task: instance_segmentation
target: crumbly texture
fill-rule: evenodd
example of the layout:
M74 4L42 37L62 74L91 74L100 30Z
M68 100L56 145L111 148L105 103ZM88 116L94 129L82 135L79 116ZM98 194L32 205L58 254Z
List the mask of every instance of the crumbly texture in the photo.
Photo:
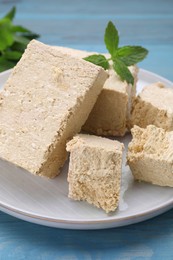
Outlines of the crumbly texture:
M111 67L108 71L109 77L106 81L94 107L89 116L85 124L82 129L87 132L92 133L97 135L110 136L123 136L131 127L130 120L131 122L131 116L130 112L131 110L131 106L134 100L136 93L136 86L138 70L137 66L130 66L129 68L134 78L134 87L122 81L115 71ZM61 47L56 47L65 53L69 53L74 56L79 58L83 58L89 55L94 54L89 52L67 48ZM110 56L106 54L107 58Z
M133 103L131 117L131 126L136 125L145 128L146 126L151 124L164 129L168 131L172 131L173 129L173 90L170 88L166 88L163 84L158 82L148 86L144 87L144 88L140 94L136 97Z
M132 134L133 138L128 147L127 162L132 172L135 179L141 181L147 182L161 186L168 186L173 187L173 132L166 132L163 128L158 128L153 125L149 125L146 129L135 126L132 130Z
M68 176L69 188L69 197L75 200L79 200L86 201L91 204L106 211L107 213L113 211L117 208L119 200L120 192L121 171L122 163L122 156L123 146L120 142L111 140L104 138L91 135L81 134L74 137L67 145L67 151L70 151L70 159Z
M85 61L63 53L54 48L33 40L30 43L21 59L17 65L13 70L1 94L0 103L0 157L26 169L31 173L43 176L52 177L56 176L63 165L67 157L66 148L66 141L73 137L79 131L86 120L98 96L107 77L107 73L101 68Z

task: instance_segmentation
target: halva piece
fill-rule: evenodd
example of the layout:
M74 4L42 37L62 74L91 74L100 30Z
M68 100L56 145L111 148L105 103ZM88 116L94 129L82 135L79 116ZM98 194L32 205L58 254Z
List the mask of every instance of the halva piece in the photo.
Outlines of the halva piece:
M108 136L124 136L127 131L129 130L129 126L131 106L136 93L136 88L137 74L138 70L136 66L128 67L134 78L134 85L129 84L126 82L121 80L120 78L112 68L108 70L109 77L106 81L93 109L90 114L83 128L85 131L93 133L97 135Z
M134 78L134 84L133 86L122 80L111 67L108 71L109 77L106 81L94 107L87 120L84 126L83 125L83 130L97 135L110 136L122 136L129 130L130 124L130 117L131 105L133 101L136 94L136 86L138 70L137 66L130 66L129 68ZM57 46L59 47L55 47L65 53L69 53L74 56L79 58L83 58L94 53L84 51L67 48ZM109 56L107 53L106 55L108 58Z
M173 131L167 132L163 128L158 128L153 125L149 125L146 129L136 126L131 130L133 138L128 147L127 162L131 170L133 175L136 180L143 181L162 186L168 186L173 187Z
M80 134L75 136L71 141L67 143L67 151L70 151L70 159L68 175L69 189L69 197L75 200L79 200L86 201L91 204L95 205L96 207L101 208L107 212L113 211L117 208L119 200L120 192L121 171L122 163L122 158L123 144L117 141L107 139L107 138L98 137L93 135Z
M21 59L13 70L1 94L0 103L0 157L13 163L25 169L34 174L50 177L55 177L66 160L66 141L72 138L79 131L86 120L98 96L107 77L107 73L100 67L94 65L83 60L75 58L70 55L65 54L53 47L51 47L37 41L33 40L29 44L24 54Z
M131 117L131 126L136 125L145 128L146 126L151 124L169 131L173 130L173 89L169 88L166 88L163 84L158 82L151 85L149 85L143 88L142 92L136 97L133 103Z

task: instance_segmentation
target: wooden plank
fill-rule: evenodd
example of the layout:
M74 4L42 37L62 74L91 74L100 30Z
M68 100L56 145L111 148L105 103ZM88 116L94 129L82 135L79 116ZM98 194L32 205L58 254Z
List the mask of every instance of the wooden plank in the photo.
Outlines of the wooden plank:
M85 1L75 0L71 1L67 0L52 0L48 1L34 0L0 0L0 16L6 13L13 5L17 5L17 14L15 22L23 25L41 34L40 40L49 44L67 46L80 49L102 52L106 51L103 41L104 29L109 19L115 22L120 32L121 44L129 44L142 45L149 49L150 53L145 61L138 66L157 73L173 81L173 0L147 0L143 1L135 0L101 0ZM82 259L86 260L93 259L107 259L111 260L118 259L123 260L130 259L142 259L173 260L173 210L170 211L160 216L145 222L121 228L107 230L87 231L74 231L55 229L45 227L25 222L0 212L0 260L13 259L44 259L48 260L57 259L65 260Z
M123 260L128 259L132 260L141 259L147 260L152 259L161 259L172 260L173 256L173 209L161 216L145 222L125 227L105 230L82 231L54 229L32 224L22 221L18 221L14 218L3 213L0 213L0 259L32 259L36 260L63 259L63 260L84 259L88 260L93 259L111 259L113 260L118 259Z
M16 0L11 1L6 0L0 1L1 7L1 12L4 12L13 5L17 5L19 11L23 13L36 14L40 13L45 14L74 14L78 15L85 14L94 15L98 14L109 15L130 15L128 14L137 15L149 15L147 14L156 15L160 14L164 15L173 14L173 4L172 0L147 0L143 1L135 0L128 1L116 0L106 0L108 1L100 0L102 1L94 0L85 1L75 0L71 1L67 0L52 0L48 2L44 2L41 0L33 1L35 0L25 1Z

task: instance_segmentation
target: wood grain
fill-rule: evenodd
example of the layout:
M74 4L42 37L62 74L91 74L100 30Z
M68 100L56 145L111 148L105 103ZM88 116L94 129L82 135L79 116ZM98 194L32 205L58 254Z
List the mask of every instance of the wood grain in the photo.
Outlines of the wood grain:
M87 231L78 231L55 229L45 227L32 224L18 220L2 213L0 215L0 259L67 259L71 260L76 259L128 259L164 259L168 260L173 258L173 220L173 209L161 216L145 222L125 227L107 230Z
M105 52L105 48L103 42L103 33L108 20L115 22L120 32L121 38L121 44L132 44L136 45L140 44L148 48L150 52L148 58L140 64L141 67L155 72L173 81L173 0L147 0L143 1L133 0L110 0L104 1L95 0L84 1L76 0L72 1L68 0L61 1L57 0L42 1L26 0L10 1L4 0L0 2L0 15L4 14L15 4L18 10L15 22L29 27L42 35L41 40L46 43L66 46L94 51ZM87 260L94 259L106 259L110 260L117 259L127 260L132 259L160 259L173 260L173 210L170 211L154 219L138 224L121 228L98 231L73 231L53 229L32 224L18 220L1 212L0 215L0 260L13 259L60 259L71 260L82 259Z

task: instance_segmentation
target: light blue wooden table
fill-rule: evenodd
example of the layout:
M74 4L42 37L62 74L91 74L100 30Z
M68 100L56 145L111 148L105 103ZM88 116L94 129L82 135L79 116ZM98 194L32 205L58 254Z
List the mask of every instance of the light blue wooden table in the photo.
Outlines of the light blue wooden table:
M109 20L115 22L120 32L121 38L121 44L129 44L142 45L149 49L150 53L148 57L140 66L163 76L173 81L173 0L147 0L143 1L135 0L130 1L126 0L104 0L82 1L76 0L72 1L68 0L31 1L21 0L16 1L0 0L0 15L6 13L13 5L17 5L17 12L16 23L24 25L41 34L41 41L50 44L67 46L82 49L102 52L106 51L103 42L103 35L105 26ZM125 227L107 230L89 231L77 231L54 229L25 222L0 212L0 260L13 259L34 259L32 260L49 259L73 260L82 259L86 260L113 259L123 260L136 259L140 259L173 260L173 210L170 211L160 216L145 222Z

